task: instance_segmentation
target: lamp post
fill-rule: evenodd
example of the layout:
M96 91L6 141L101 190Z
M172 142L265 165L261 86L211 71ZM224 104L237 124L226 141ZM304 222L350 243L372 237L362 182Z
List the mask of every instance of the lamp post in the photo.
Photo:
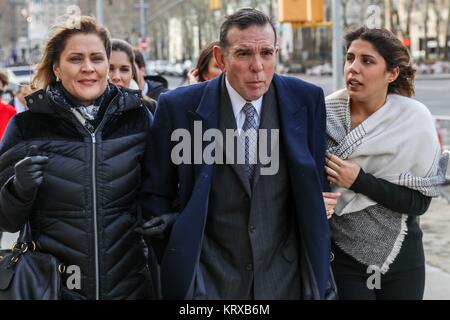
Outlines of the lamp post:
M104 24L103 5L103 0L96 0L96 18L99 24L103 25Z
M22 16L23 16L27 23L27 40L28 54L28 58L26 57L24 57L24 61L31 65L31 48L30 29L30 25L32 21L32 18L29 13L29 9L25 8L22 8L20 12Z
M146 11L149 7L150 6L145 4L145 0L140 0L138 8L139 8L140 12L140 34L139 43L146 43L148 46L148 42L146 36L147 32L146 31ZM147 50L143 50L143 54L145 59L147 60L148 58L148 48Z
M333 75L333 91L343 88L343 58L342 45L341 41L342 39L341 16L341 0L333 0L333 9L332 13L333 17L333 40L332 53Z

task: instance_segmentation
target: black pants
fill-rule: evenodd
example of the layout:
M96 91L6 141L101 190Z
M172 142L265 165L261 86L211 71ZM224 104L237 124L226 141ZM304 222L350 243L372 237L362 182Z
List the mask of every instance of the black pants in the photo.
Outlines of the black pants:
M425 265L422 266L397 270L394 265L401 256L401 250L396 260L392 264L390 270L385 274L380 276L379 289L369 289L368 280L374 273L367 273L368 268L344 252L334 245L333 250L335 257L334 261L331 263L338 290L339 299L346 300L419 300L423 299L424 288L425 284ZM371 277L369 284L376 284Z

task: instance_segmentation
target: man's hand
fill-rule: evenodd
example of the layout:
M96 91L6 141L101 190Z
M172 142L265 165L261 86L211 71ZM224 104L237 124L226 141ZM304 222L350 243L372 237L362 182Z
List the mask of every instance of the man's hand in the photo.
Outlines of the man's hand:
M323 195L326 211L327 219L330 219L332 216L334 212L334 209L337 203L338 198L341 196L341 193L324 192Z
M343 160L336 156L332 154L328 153L325 160L326 164L325 167L327 175L329 181L340 187L343 187L349 189L356 179L358 175L361 168L354 161L348 160Z

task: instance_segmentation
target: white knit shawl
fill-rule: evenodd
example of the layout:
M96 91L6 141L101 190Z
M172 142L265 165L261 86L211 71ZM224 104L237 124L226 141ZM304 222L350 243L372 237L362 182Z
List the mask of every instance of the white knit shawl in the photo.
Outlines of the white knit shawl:
M366 172L393 183L417 190L426 196L439 196L439 185L444 181L448 158L448 153L442 153L440 147L433 119L428 109L417 100L394 94L389 94L384 105L355 128L351 129L349 99L346 89L335 92L326 98L327 116L328 151L343 159L353 160ZM331 221L333 239L340 248L364 264L378 266L384 274L398 254L407 231L406 221L408 216L385 208L363 194L358 194L348 189L332 186L332 191L342 193L335 210L336 215Z
M445 179L446 161L448 155L442 154L432 116L427 108L421 103L410 98L394 94L389 94L384 105L354 129L350 131L350 120L349 99L345 88L327 97L327 127L329 151L341 158L355 161L364 171L384 180L416 190L428 196L439 196L439 186ZM335 214L340 215L355 212L376 204L377 203L363 195L344 188L334 187L333 191L343 193L335 209ZM439 166L441 155L443 164Z

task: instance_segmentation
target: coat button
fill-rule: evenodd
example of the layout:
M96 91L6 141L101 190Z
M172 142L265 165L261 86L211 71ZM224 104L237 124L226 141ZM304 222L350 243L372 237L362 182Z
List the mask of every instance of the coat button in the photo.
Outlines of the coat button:
M41 101L43 99L43 95L41 94L39 94L38 97Z
M246 266L246 270L248 271L252 271L253 269L253 264L249 264Z
M250 225L249 227L249 231L252 233L254 233L256 229L254 225Z
M31 104L35 103L34 102L34 100L30 98L29 100L28 98L28 103Z

